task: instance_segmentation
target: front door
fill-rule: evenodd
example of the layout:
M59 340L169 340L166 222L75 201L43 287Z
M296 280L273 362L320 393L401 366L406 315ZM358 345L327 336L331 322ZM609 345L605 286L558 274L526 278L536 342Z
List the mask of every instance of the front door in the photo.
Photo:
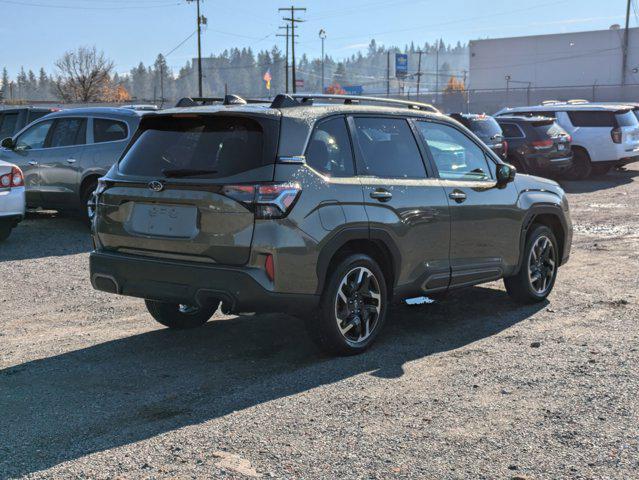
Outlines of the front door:
M495 178L496 163L489 153L465 133L453 125L429 121L416 121L416 125L424 140L435 168L445 190L451 213L451 247L450 254L452 271L451 286L469 285L499 278L518 261L521 226L521 213L517 206L517 192L514 183L507 184L504 188L498 187Z
M413 129L406 118L357 116L349 120L353 132L358 171L362 184L365 205L372 237L383 235L389 237L397 247L400 262L396 274L397 294L403 296L446 289L449 283L450 271L449 257L450 225L449 209L444 190L439 182L427 168Z
M41 205L40 184L40 165L46 157L45 143L53 121L47 120L33 124L17 136L14 141L15 146L13 150L4 149L0 150L0 159L16 164L23 172L26 190L26 199L28 206L36 207Z
M46 143L46 150L47 154L40 164L40 190L43 204L53 207L75 206L79 201L77 190L80 180L80 168L82 157L86 142L86 128L87 120L83 118L63 118L55 119Z

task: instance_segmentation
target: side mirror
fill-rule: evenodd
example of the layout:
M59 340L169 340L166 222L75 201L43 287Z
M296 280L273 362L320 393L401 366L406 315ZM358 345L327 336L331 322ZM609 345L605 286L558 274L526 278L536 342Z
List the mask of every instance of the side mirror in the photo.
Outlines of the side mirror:
M501 164L497 166L497 170L496 174L497 178L497 184L500 186L504 186L514 180L517 170L513 165L507 164Z
M15 148L15 145L12 138L10 137L8 137L3 139L0 145L1 146L4 148L12 150Z

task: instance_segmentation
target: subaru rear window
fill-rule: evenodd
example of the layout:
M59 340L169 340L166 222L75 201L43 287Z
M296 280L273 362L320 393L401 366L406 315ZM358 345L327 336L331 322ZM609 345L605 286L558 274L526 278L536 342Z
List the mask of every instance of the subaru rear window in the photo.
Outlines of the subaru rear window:
M259 167L266 163L274 163L275 149L272 141L266 139L261 123L251 118L214 115L178 114L179 115L149 117L145 118L132 144L119 163L119 172L131 175L163 177L180 177L217 178L230 176Z
M478 117L470 119L470 130L474 132L477 135L481 137L493 138L497 136L502 136L502 130L501 128L494 118L487 116L485 117Z

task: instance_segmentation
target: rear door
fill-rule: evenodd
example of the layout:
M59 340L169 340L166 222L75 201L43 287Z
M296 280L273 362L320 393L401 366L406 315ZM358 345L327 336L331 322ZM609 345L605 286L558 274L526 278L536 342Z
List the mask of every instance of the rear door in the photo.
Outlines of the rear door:
M521 227L521 215L517 207L517 193L515 185L511 182L504 188L498 188L495 179L495 163L479 145L462 131L451 125L432 121L417 121L416 124L428 148L433 164L444 186L451 212L451 243L450 254L452 270L451 286L463 286L499 278L508 269L518 263L519 242Z
M47 139L45 147L46 154L40 164L40 190L44 206L59 207L76 206L79 200L77 193L77 187L80 175L79 171L86 142L87 119L80 117L64 117L55 119Z
M400 295L447 289L450 277L449 249L450 245L450 221L449 210L444 190L439 182L428 170L411 124L404 118L357 116L349 120L353 131L358 173L362 183L365 207L369 220L372 237L381 234L390 237L399 250L401 262L396 281Z
M220 115L176 114L145 117L132 144L120 162L109 174L107 188L98 198L97 230L99 239L104 248L129 253L242 266L248 261L254 227L254 212L249 204L254 199L254 184L273 180L280 120L275 118Z
M574 145L582 146L587 149L592 161L601 161L614 160L616 157L616 152L615 145L612 140L611 133L615 126L615 118L613 110L572 110L565 113L573 127L572 131L567 129L572 136Z
M85 154L82 161L82 172L86 173L89 172L101 175L107 172L111 167L118 160L125 148L135 128L131 128L127 122L121 119L101 117L93 117L89 122L88 136L89 140L89 145L85 150Z

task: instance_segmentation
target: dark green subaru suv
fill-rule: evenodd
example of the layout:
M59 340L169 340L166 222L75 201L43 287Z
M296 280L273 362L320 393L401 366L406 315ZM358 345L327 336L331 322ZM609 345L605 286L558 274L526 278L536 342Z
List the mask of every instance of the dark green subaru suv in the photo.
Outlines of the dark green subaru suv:
M545 299L553 288L559 266L568 260L573 232L564 191L553 181L516 173L465 127L425 104L360 97L316 95L279 96L271 103L251 103L234 96L207 104L172 109L146 115L118 163L100 181L94 198L96 213L92 221L95 249L90 258L91 282L97 290L143 298L152 317L170 328L192 328L206 323L220 305L224 313L259 312L287 312L303 316L315 341L324 349L340 355L364 351L381 332L391 302L446 291L503 278L509 294L519 302L537 302Z

